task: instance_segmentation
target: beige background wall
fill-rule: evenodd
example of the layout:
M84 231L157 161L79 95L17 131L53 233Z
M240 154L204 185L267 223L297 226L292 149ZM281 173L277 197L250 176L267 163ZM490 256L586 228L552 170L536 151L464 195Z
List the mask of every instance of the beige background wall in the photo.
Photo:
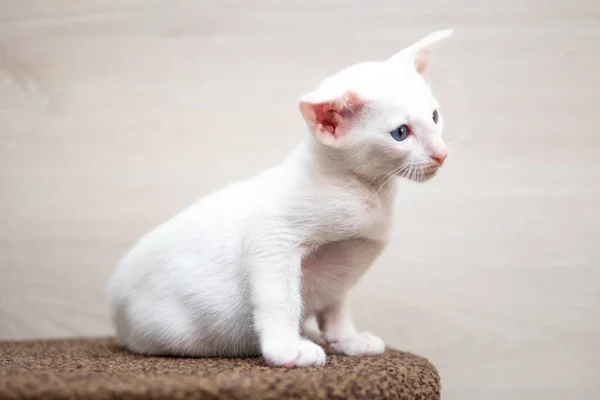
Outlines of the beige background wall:
M295 100L329 74L356 61L385 58L433 30L456 27L456 35L436 48L431 74L446 116L446 137L455 148L439 178L425 185L403 185L397 202L396 231L389 249L355 290L354 301L359 325L382 335L390 345L423 354L436 363L442 375L445 399L589 399L600 389L600 135L598 129L600 98L600 3L596 0L520 0L284 1L1 0L0 5L0 339L111 334L104 297L105 280L119 258L139 235L217 186L249 176L281 160L305 134Z

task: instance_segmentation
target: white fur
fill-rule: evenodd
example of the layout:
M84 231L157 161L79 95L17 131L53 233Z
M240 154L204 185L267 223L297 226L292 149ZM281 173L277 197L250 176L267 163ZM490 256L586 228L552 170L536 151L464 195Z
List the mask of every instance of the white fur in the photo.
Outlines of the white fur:
M281 367L324 365L326 357L322 348L306 337L327 342L334 351L350 355L379 354L384 351L384 341L369 333L359 333L353 325L345 299L348 291L384 249L388 239L396 181L401 174L419 182L431 178L441 164L431 158L446 151L441 138L442 122L432 123L432 113L438 106L422 74L424 46L413 45L387 61L363 63L347 68L323 82L316 91L301 98L300 107L312 134L281 164L249 180L237 183L206 196L144 237L124 258L110 279L108 294L118 342L133 351L146 354L200 356L246 356L262 354L268 363ZM401 124L410 124L412 133L406 140L397 142L388 133ZM303 332L302 323L318 320L319 330ZM437 40L445 36L438 33L430 36ZM436 41L423 39L426 46ZM330 114L319 114L317 110L326 110Z

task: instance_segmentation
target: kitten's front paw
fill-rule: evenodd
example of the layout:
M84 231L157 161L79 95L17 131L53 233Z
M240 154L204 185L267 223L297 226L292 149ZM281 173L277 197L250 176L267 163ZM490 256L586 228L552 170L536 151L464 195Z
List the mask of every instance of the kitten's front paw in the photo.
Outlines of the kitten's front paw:
M321 366L325 364L326 358L324 350L319 346L308 340L300 340L288 343L284 342L278 343L264 344L262 353L268 364L275 366L279 366L288 368L297 367Z
M385 345L382 339L368 332L364 332L354 337L348 338L342 340L329 342L330 348L337 353L339 353L351 356L366 356L382 354L385 350Z

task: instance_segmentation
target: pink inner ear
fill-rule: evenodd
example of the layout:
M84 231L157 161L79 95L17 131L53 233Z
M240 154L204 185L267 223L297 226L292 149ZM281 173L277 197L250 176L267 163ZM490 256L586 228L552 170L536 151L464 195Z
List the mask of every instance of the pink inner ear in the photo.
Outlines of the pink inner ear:
M358 111L365 103L359 96L349 91L344 97L335 101L322 103L313 105L313 109L315 114L315 122L323 127L321 128L334 136L338 136L343 133L339 128L340 124L350 119L352 115Z
M422 75L425 75L427 71L429 59L431 53L431 49L426 48L421 50L415 55L415 66L418 73Z
M335 131L339 123L339 119L336 112L331 103L322 103L314 106L315 118L317 125L321 125L323 129L331 134L335 135L337 133Z

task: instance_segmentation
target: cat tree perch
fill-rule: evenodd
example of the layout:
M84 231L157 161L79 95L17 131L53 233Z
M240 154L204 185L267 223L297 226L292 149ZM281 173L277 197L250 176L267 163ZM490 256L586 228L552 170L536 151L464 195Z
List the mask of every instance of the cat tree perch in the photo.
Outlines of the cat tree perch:
M62 340L9 341L0 342L0 399L80 399L92 400L107 399L233 399L237 400L270 399L274 400L297 399L367 399L440 400L440 378L434 366L422 357L394 350L387 350L382 356L362 357L329 356L326 365L320 368L303 368L289 369L268 367L262 358L237 359L149 357L134 354L117 347L112 339L68 339Z

